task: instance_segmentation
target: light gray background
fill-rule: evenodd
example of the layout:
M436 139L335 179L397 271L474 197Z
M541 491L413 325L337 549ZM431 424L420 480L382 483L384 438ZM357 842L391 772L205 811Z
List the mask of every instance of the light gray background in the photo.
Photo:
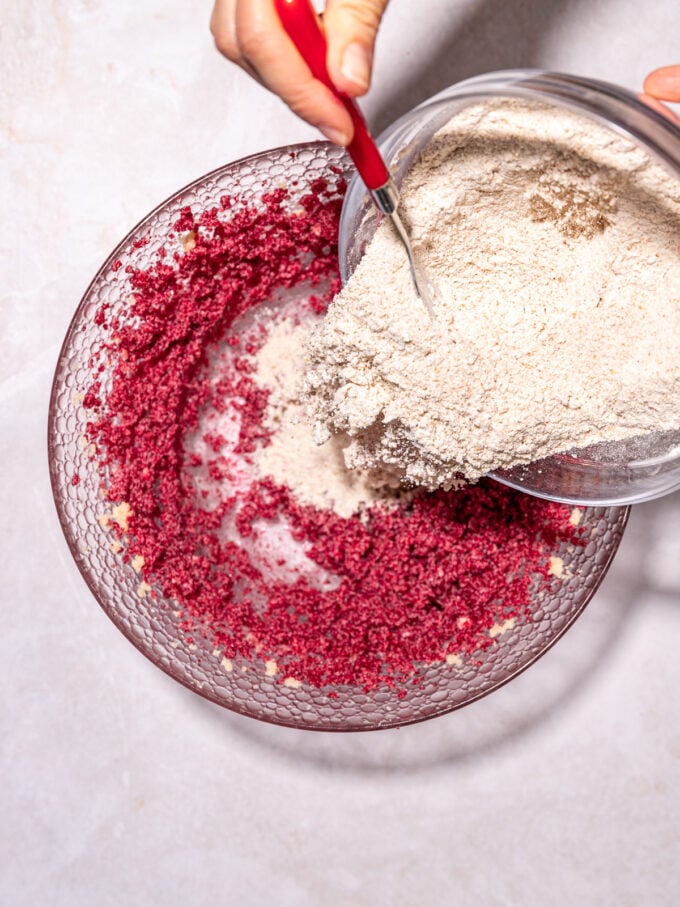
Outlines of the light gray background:
M155 669L118 633L91 597L71 560L57 523L48 483L45 444L48 392L59 346L82 292L101 261L134 223L167 195L202 173L250 152L316 136L277 101L216 56L207 30L210 4L196 0L56 0L50 3L1 0L0 62L2 226L0 234L1 624L0 905L31 905L379 905L676 905L680 898L680 496L636 508L616 564L587 612L556 648L512 685L457 714L399 731L347 736L305 734L257 724L211 706ZM378 46L374 89L364 107L377 129L444 85L478 72L515 66L545 66L608 79L637 89L648 69L680 60L678 0L392 0Z

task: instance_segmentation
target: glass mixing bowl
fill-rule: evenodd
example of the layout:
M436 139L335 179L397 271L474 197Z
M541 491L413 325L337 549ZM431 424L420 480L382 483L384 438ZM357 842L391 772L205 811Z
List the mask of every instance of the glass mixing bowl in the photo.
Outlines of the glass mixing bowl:
M549 554L562 559L561 576L551 576L549 586L535 591L531 605L532 617L497 637L496 644L458 665L439 664L422 666L419 686L407 685L405 693L386 688L367 693L353 686L320 689L305 685L292 688L267 675L260 662L224 664L222 656L203 636L190 634L182 622L177 601L165 597L150 577L148 593L139 597L140 577L112 546L112 536L101 523L103 474L86 439L90 411L83 408L83 395L92 384L94 354L110 340L116 318L130 318L126 304L131 292L129 268L148 268L161 248L180 242L172 228L186 205L196 213L217 208L222 195L256 202L264 193L283 185L289 186L291 208L319 177L334 182L350 169L341 150L320 142L274 150L230 164L195 181L159 206L128 234L98 271L78 307L58 358L51 395L48 430L49 463L53 493L61 525L76 564L97 601L119 630L152 662L189 689L226 708L258 719L299 728L326 730L367 730L403 725L442 714L474 701L517 676L556 642L580 614L597 589L620 543L629 508L587 508L580 514L584 545L562 544ZM111 362L99 376L104 398L111 384ZM108 306L107 322L96 316L103 305ZM276 304L285 305L288 290Z
M529 70L519 70L486 74L466 80L443 91L401 117L378 137L378 144L398 186L402 182L415 158L441 127L464 108L485 98L500 97L522 98L565 107L586 115L636 142L680 179L680 130L660 114L643 103L633 94L614 85L564 74ZM509 486L550 500L604 506L636 503L662 496L680 488L680 431L667 431L615 443L605 443L566 452L532 463L492 473L491 477ZM344 283L353 273L376 229L380 218L360 179L355 176L350 184L343 209L340 228L339 249L341 276Z

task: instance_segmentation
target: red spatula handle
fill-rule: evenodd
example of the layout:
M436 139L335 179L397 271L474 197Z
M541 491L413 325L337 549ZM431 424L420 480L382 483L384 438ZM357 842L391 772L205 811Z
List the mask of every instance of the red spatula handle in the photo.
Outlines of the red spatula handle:
M374 191L384 186L390 179L389 172L368 129L365 121L355 101L337 90L329 76L326 63L327 47L326 40L314 10L309 0L274 0L275 7L285 30L309 67L314 77L327 86L340 101L348 112L354 125L354 137L347 150L368 189Z

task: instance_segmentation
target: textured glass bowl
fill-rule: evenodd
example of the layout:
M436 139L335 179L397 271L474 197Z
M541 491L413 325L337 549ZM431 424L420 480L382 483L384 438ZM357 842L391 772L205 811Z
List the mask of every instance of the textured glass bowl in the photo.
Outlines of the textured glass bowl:
M497 644L481 653L478 664L464 663L459 667L443 665L423 667L420 686L410 686L404 699L387 689L367 694L354 687L337 687L335 699L312 687L289 688L266 676L261 665L235 662L233 671L225 671L219 654L198 638L191 643L179 623L174 604L160 595L138 598L139 576L110 549L111 536L97 522L101 507L99 470L91 460L84 434L88 416L81 406L83 392L91 382L90 356L107 338L107 329L95 323L94 314L105 301L111 306L111 316L122 310L130 291L125 266L149 267L158 248L165 244L182 207L189 205L196 211L214 206L224 194L253 200L282 181L300 180L293 194L306 192L312 180L329 174L329 167L348 169L343 153L326 143L312 143L291 148L280 148L229 165L194 182L158 207L120 243L92 281L76 312L59 355L50 402L48 437L50 471L54 497L61 524L75 562L97 601L118 628L150 660L185 686L218 704L245 715L298 728L326 730L368 730L402 725L439 715L473 701L512 679L545 652L580 614L599 585L617 549L628 517L628 508L588 508L582 516L586 545L551 552L564 560L564 577L552 577L551 586L534 596L534 619L498 637ZM144 236L150 240L134 249L134 242ZM114 271L111 266L118 259L123 265ZM74 472L80 481L73 485Z
M447 89L405 114L378 137L378 143L396 182L400 184L417 155L449 119L469 105L491 97L517 97L565 107L596 119L599 123L634 140L680 178L680 130L629 92L610 84L557 73L525 70L492 73L472 78ZM600 506L630 504L653 499L680 488L680 431L669 431L614 444L600 444L491 474L492 478L510 486L547 499ZM339 257L343 283L353 273L380 220L361 180L354 178L348 190L340 226Z

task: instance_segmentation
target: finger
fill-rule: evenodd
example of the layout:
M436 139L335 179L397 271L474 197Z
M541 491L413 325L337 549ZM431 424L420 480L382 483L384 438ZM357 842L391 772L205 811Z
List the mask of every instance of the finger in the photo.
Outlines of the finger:
M235 33L241 58L256 71L261 81L272 91L281 97L296 114L320 130L330 140L341 145L348 145L353 135L353 125L350 117L342 104L327 87L313 77L309 69L283 28L271 0L243 0L236 4Z
M210 28L216 46L219 52L233 62L239 63L240 53L236 36L236 8L237 0L215 0L210 20Z
M639 94L639 99L652 108L676 124L680 126L680 118L668 107L660 100L647 94Z
M328 46L328 69L332 80L338 89L352 96L358 96L366 93L370 85L375 41L383 14L387 6L388 0L328 0L324 16L324 25Z
M653 72L645 79L643 89L646 94L658 99L673 102L680 102L680 65L661 67Z
M236 31L236 9L238 0L216 0L210 19L210 28L217 49L225 57L238 65L252 77L261 83L259 75L242 56L238 43Z

